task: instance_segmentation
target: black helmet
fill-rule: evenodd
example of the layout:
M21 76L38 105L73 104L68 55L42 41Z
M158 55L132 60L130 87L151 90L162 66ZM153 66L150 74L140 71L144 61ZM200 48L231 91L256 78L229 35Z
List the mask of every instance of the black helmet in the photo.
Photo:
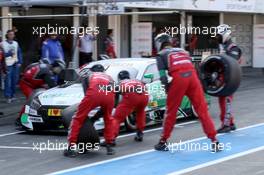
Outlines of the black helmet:
M104 67L100 64L96 64L94 65L89 69L93 72L104 72L105 71Z
M162 34L157 35L154 40L155 42L155 46L158 51L160 51L162 49L162 45L165 43L169 43L172 44L172 37L169 35L165 33L160 33Z
M60 67L63 71L66 67L66 66L65 62L61 59L57 59L57 61L56 59L52 65L54 67Z
M50 63L49 59L45 58L41 59L39 61L40 64L50 64Z
M123 70L119 72L118 77L119 80L130 79L130 75L128 71L124 70Z
M98 60L107 60L111 58L109 56L105 54L101 54L100 56L99 54Z

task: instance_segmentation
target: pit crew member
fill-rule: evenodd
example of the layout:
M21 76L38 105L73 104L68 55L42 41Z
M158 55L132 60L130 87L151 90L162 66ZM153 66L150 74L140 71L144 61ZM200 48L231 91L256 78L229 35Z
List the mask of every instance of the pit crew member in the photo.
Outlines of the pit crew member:
M57 83L53 76L56 75L60 74L61 71L65 69L66 66L64 61L59 59L60 60L55 60L53 64L51 65L47 64L48 62L44 60L42 60L39 62L30 64L25 70L19 83L20 87L21 90L26 97L28 99L32 93L35 89L44 88L46 84L46 88L50 88L55 87Z
M115 138L119 133L120 125L125 119L130 114L134 111L136 112L136 119L137 131L136 135L134 139L138 142L142 142L143 140L143 133L146 123L146 116L145 109L148 103L149 97L147 92L146 91L146 87L143 82L140 81L135 79L130 79L130 75L128 71L124 70L119 72L118 77L119 84L116 88L116 92L118 92L118 94L122 95L122 99L121 101L116 108L115 112L113 116L115 122L114 123L114 128ZM115 146L115 142L113 142L113 146ZM105 144L101 144L102 147Z
M108 75L104 73L104 67L99 64L95 64L87 74L83 78L83 88L85 92L85 96L78 107L76 114L73 118L71 122L68 138L69 147L64 152L64 156L69 157L74 157L78 155L78 151L76 148L79 133L81 128L84 123L87 116L90 111L99 106L100 106L102 111L104 115L104 122L105 126L104 131L104 137L106 141L106 145L107 155L111 155L115 153L114 149L112 147L112 143L114 139L112 126L113 120L111 113L114 106L115 96L113 86L114 82L112 78ZM105 90L101 88L105 86Z
M47 61L41 59L39 63L33 63L31 64L27 67L22 75L22 77L19 82L19 85L21 90L28 100L31 95L33 91L40 88L44 88L46 89L54 87L57 85L54 75L58 75L61 71L65 69L66 66L64 61L62 60L55 60L55 62L51 65L47 64ZM21 116L25 109L25 105L24 104L20 112L20 113L15 122L16 127L21 127Z
M159 52L156 58L160 75L160 79L165 88L167 93L167 97L165 118L163 124L163 129L161 137L159 143L154 146L155 149L159 151L168 151L169 149L167 141L170 136L175 124L178 109L185 94L189 98L197 113L202 124L203 129L208 138L212 140L212 151L219 151L219 143L216 137L216 131L212 120L209 113L203 90L195 69L191 61L191 58L188 53L184 50L180 48L172 48L172 40L171 36L165 33L163 33L158 35L155 39L155 44ZM172 81L169 83L168 81L167 72L170 77L172 77Z
M224 24L217 26L217 37L219 44L220 53L225 53L235 59L240 63L241 63L241 57L242 53L240 48L234 43L233 42L231 38L231 27L228 25ZM217 131L219 133L224 133L229 132L236 129L235 123L234 122L234 118L232 112L232 107L233 95L229 96L222 96L218 98L220 110L220 114L221 126Z

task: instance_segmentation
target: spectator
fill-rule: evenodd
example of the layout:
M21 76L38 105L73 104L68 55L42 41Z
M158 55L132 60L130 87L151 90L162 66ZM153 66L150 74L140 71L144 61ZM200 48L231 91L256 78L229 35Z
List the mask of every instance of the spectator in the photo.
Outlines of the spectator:
M0 88L1 90L2 84L2 76L5 72L4 56L3 54L2 43L2 33L0 30L0 86L1 84Z
M93 46L93 42L96 40L96 36L94 34L90 34L86 33L81 37L80 36L79 42L80 54L79 65L80 67L84 65L85 64L92 62L93 48L94 50Z
M110 58L114 58L118 57L116 55L116 53L114 49L113 33L113 29L108 29L107 34L107 36L104 41L105 47L105 52Z
M13 25L12 30L14 32L15 36L14 40L18 42L17 34L18 30L15 25L14 27Z
M3 72L4 74L5 72L5 68L4 59L4 55L2 47L2 43L1 42L0 49L0 79Z
M37 41L37 45L38 51L40 58L42 57L42 46L45 41L47 41L48 38L49 40L49 36L47 33L43 35L39 37L38 37Z
M177 36L173 36L175 37L172 37L172 46L175 47L179 48L180 46L180 41L178 37Z
M196 49L197 49L198 38L196 34L192 34L189 42L189 50L192 55L194 51Z
M43 42L42 47L42 54L41 59L47 59L51 65L52 64L54 63L54 60L60 59L64 60L64 54L60 41L59 41L56 33L52 32L53 33L49 33L50 35L48 39Z
M154 58L157 54L157 51L155 45L155 39L157 30L156 27L153 27L152 30L152 55Z
M7 99L7 103L11 103L14 99L16 85L18 81L18 76L17 76L22 63L22 55L21 50L17 42L15 40L14 42L15 34L13 30L8 30L6 34L6 40L2 42L2 46L4 55L6 69L5 86L4 90L4 94Z

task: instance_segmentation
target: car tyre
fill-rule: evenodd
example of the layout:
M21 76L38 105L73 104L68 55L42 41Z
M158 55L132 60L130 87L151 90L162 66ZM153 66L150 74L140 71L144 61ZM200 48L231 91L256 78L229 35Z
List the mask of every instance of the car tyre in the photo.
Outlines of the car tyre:
M208 57L203 61L202 62L200 68L200 76L204 89L209 95L216 96L228 96L233 94L239 87L241 79L241 70L240 66L237 61L233 58L225 54L220 54L222 55L212 55Z
M198 115L194 108L193 104L191 107L192 113L192 117L194 118L198 118Z
M136 122L136 118L135 113L131 113L127 118L126 116L125 122L125 126L127 131L135 131L137 129Z
M80 130L80 132L78 138L78 143L82 145L86 145L89 144L93 148L98 144L100 143L99 135L90 119L87 116L87 118L84 123L84 124ZM78 104L75 104L65 109L62 113L63 119L63 123L66 128L69 128L73 117L74 117L75 113L77 110Z

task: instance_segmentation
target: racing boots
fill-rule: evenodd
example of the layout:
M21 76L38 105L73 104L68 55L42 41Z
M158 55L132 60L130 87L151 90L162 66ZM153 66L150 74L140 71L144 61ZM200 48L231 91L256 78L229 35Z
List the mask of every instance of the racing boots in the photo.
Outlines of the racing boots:
M114 150L112 145L110 144L106 144L106 147L107 155L114 155L115 154L115 150Z
M222 151L223 148L219 142L220 141L213 141L211 144L211 152L215 153L218 152Z
M136 142L142 142L143 140L143 136L145 134L141 131L137 131L136 135L134 139Z
M74 148L73 146L69 146L65 151L64 149L64 153L63 153L65 157L68 157L73 158L77 156L78 156L79 152L78 149Z
M107 143L104 141L101 143L100 144L101 147L106 147L107 145L108 144L112 146L113 147L117 146L116 145L116 141L114 139L111 143Z
M228 132L236 130L236 128L235 124L231 124L230 126L224 125L216 131L218 132L216 133L228 133Z
M232 131L236 130L236 125L235 124L231 124L230 126Z
M111 143L108 143L105 141L101 143L100 144L101 147L106 147L107 155L114 155L115 153L115 152L113 148L115 145L116 147L116 143L114 139Z
M21 131L23 130L23 128L20 118L17 118L15 121L15 129Z
M166 141L160 140L159 143L154 146L155 150L160 151L169 151L168 145Z

